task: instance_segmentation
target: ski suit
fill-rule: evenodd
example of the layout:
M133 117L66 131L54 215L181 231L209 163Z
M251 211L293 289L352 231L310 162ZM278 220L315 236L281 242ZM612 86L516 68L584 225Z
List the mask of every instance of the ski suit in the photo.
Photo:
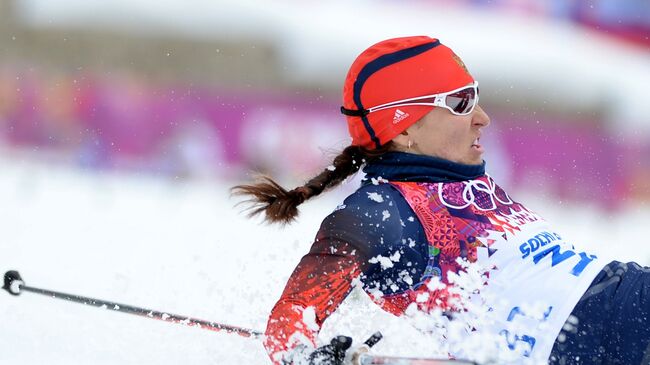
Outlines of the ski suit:
M323 322L343 301L357 281L383 310L400 317L411 304L424 312L440 309L448 310L449 292L445 289L431 290L427 284L433 277L447 285L449 273L463 270L457 258L485 263L492 268L485 290L494 285L508 304L492 308L498 321L488 331L503 338L508 347L513 349L522 344L527 346L522 356L540 358L552 357L563 363L571 363L576 347L584 340L571 331L560 333L570 316L586 318L585 313L592 312L609 292L601 290L587 298L590 284L612 278L607 273L614 263L601 270L612 261L578 249L566 241L538 215L510 198L485 172L485 165L464 165L431 157L391 151L364 167L366 178L362 186L325 219L308 254L304 256L289 279L281 297L272 310L267 324L265 346L275 364L282 364L284 355L298 344L300 337L313 343ZM544 304L543 317L528 315L525 307ZM304 322L304 310L313 308L316 325ZM415 300L423 293L427 294L427 301ZM517 334L509 325L517 323ZM595 347L602 352L602 342ZM573 310L579 302L580 311Z

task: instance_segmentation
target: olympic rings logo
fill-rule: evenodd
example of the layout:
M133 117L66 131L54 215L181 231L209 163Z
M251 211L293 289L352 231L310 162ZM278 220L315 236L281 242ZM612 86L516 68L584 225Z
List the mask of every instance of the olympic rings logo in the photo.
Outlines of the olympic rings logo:
M472 205L480 211L487 211L494 210L498 208L497 202L506 205L511 205L515 202L509 197L507 193L497 186L493 179L487 175L487 182L479 179L452 183L438 183L438 196L443 205L449 208L456 209L463 209ZM445 186L450 187L458 186L460 184L464 185L461 193L457 194L453 194L456 201L451 203L449 197L446 199L443 193Z

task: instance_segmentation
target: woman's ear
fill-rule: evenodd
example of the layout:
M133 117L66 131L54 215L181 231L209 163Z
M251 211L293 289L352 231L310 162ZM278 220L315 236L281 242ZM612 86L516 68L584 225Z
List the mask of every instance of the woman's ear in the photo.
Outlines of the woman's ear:
M398 150L404 151L408 150L411 138L410 137L408 131L405 130L392 139L393 143L400 149Z

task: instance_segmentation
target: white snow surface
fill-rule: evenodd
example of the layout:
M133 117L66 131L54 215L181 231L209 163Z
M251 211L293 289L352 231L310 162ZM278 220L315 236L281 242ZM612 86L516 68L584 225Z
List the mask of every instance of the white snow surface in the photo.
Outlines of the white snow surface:
M234 205L237 201L229 197L228 189L234 182L205 181L179 182L140 176L82 172L66 168L0 158L0 272L19 270L27 285L76 294L229 324L263 330L268 314L296 263L307 251L322 219L341 202L343 194L333 192L302 206L299 221L284 228L261 224L259 219L248 219ZM3 291L0 295L1 350L0 364L269 364L260 342L231 334L212 332L81 305L28 293L14 298ZM650 208L637 205L609 213L590 207L558 203L552 199L519 196L520 200L557 225L558 231L576 242L612 252L621 260L633 260L646 265L650 263L650 219ZM363 292L354 291L346 302L325 324L320 337L325 340L336 334L348 334L362 340L379 329L386 337L375 348L376 353L415 356L436 354L436 346L405 321L380 312Z

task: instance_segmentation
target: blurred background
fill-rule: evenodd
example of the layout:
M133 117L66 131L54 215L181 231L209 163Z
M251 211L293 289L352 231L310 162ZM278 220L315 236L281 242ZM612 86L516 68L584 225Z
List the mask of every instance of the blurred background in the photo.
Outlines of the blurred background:
M440 38L463 58L481 85L481 102L494 121L488 134L488 170L510 189L531 189L567 199L594 200L610 206L631 199L650 200L650 105L647 101L650 78L650 3L644 0L543 0L392 1L274 2L272 6L260 0L180 1L78 1L0 0L0 143L8 154L89 170L121 170L175 179L206 177L239 180L247 170L257 170L299 182L327 165L332 153L349 144L343 116L338 113L341 89L348 65L366 46L388 37L425 34Z
M650 264L650 92L650 2L646 0L302 0L0 0L0 207L0 270L20 269L28 283L136 304L260 328L297 260L307 251L320 222L357 184L356 180L306 206L300 222L281 229L248 222L228 197L229 186L249 181L252 171L267 172L289 186L300 184L330 164L331 158L350 142L344 118L339 112L342 83L351 61L368 46L386 38L423 34L436 37L456 51L481 85L481 104L493 120L483 138L488 172L516 199L527 203L574 239L606 250L620 258ZM98 314L36 299L16 299L0 294L0 317L5 329L0 342L14 345L0 353L0 363L107 363L267 363L261 346L186 332L113 314Z

